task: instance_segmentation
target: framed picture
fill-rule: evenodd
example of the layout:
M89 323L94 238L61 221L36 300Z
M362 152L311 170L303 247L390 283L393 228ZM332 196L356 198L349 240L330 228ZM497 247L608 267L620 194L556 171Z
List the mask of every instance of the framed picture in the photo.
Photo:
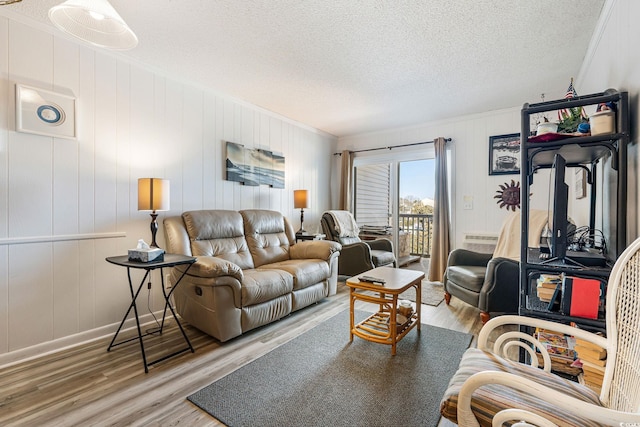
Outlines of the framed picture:
M239 182L243 185L250 186L258 186L262 184L275 188L284 189L284 157L280 155L267 150L259 149L247 149L243 145L227 141L226 146L227 151L226 162L226 180L231 181Z
M76 139L75 117L76 101L74 97L24 85L16 84L16 131L54 137Z
M586 197L586 183L587 179L586 174L587 173L584 169L580 167L575 169L575 199L581 199Z
M493 136L489 136L489 175L520 174L520 133L509 134Z

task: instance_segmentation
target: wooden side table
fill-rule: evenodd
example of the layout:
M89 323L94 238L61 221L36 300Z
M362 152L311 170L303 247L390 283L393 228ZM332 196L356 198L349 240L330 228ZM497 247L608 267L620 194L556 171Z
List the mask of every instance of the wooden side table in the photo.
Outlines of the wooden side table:
M107 257L105 261L127 268L127 273L130 289L132 301L122 320L107 350L108 351L117 346L131 341L137 339L139 340L145 373L148 373L148 366L149 366L189 350L193 353L194 350L169 300L171 295L196 259L195 257L173 254L164 254L164 259L161 261L141 262L135 261L129 261L128 256L121 256ZM161 282L165 303L162 320L159 332L162 333L165 321L166 313L168 307L171 312L188 346L151 362L147 362L144 346L143 337L152 334L148 332L143 334L141 330L136 300L151 271L156 269L160 269ZM134 312L138 335L137 336L117 343L115 341L127 318L133 308ZM165 289L163 268L175 267L179 265L187 265L185 270L167 294ZM146 271L136 291L134 287L131 276L131 269L142 269Z
M411 330L415 328L419 331L421 323L421 283L425 276L423 272L386 267L379 267L348 279L346 283L350 290L350 342L354 335L366 340L377 343L391 345L391 353L395 356L397 343ZM398 325L397 321L398 307L398 295L412 287L416 290L416 300L415 309L408 319L406 323ZM378 304L378 311L359 323L355 325L354 316L354 305L357 300ZM379 278L385 281L384 285L376 284L358 280L362 276L370 276Z

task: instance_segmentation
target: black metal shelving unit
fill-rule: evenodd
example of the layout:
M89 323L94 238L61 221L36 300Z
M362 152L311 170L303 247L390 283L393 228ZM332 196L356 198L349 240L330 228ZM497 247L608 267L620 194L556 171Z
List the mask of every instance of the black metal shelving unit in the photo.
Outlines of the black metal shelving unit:
M538 300L535 283L540 274L566 274L579 277L594 278L606 282L609 276L612 264L626 247L626 226L627 206L626 202L627 180L627 146L629 142L629 122L628 93L609 89L604 92L560 100L524 105L521 112L521 205L522 211L521 242L520 295L519 314L567 323L573 322L588 329L604 330L605 324L603 315L596 319L587 319L567 316L555 311L548 310L548 303ZM610 201L615 210L610 221L616 221L614 236L605 236L607 243L614 241L607 256L608 262L606 267L585 267L561 260L548 262L540 260L539 250L530 248L528 242L530 190L535 174L538 170L552 167L554 157L557 152L565 158L569 168L584 168L587 172L587 182L596 183L597 165L605 158L610 159L606 166L615 171L615 200ZM535 114L611 102L616 103L615 133L591 136L577 136L546 142L530 141L531 117ZM589 227L594 231L597 197L595 184L590 186L590 204Z

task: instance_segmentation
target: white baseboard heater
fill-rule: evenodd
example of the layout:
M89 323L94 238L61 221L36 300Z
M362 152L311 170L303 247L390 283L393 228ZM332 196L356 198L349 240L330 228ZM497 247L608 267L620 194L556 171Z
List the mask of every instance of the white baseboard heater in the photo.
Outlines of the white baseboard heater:
M483 233L464 233L463 248L473 251L483 253L493 253L497 244L498 236L497 234Z

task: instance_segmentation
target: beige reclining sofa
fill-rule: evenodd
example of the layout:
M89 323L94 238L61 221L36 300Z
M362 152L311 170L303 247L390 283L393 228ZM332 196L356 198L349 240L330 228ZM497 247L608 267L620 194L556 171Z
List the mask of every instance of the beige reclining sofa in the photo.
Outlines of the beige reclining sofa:
M202 210L185 212L180 216L168 217L163 221L166 240L166 252L198 257L173 293L177 312L191 325L223 342L278 319L336 293L338 261L341 244L329 241L307 241L296 243L292 226L281 213L267 210ZM172 268L171 279L174 284L185 265Z

